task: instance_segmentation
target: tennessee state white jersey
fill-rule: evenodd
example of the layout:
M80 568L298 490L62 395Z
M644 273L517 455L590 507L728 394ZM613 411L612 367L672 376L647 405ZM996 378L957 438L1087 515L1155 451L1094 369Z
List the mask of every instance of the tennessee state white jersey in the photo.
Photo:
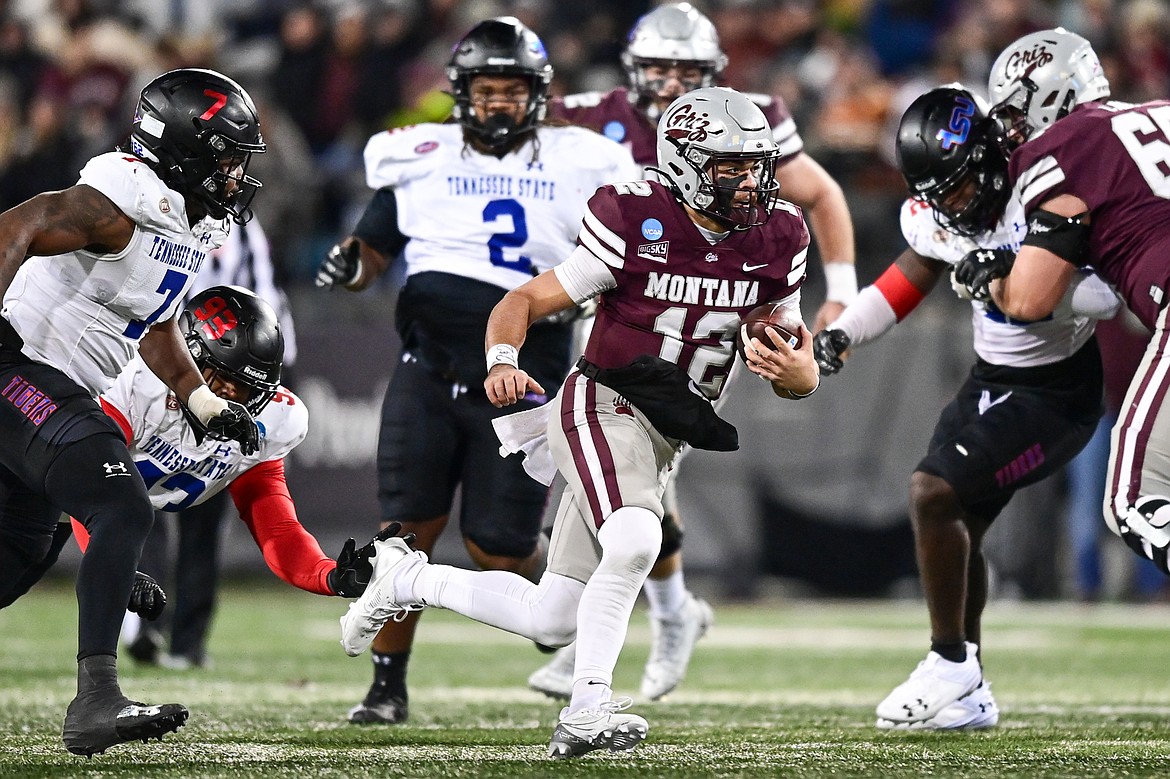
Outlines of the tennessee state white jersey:
M452 273L510 290L568 258L573 248L588 198L603 184L638 178L641 172L626 149L594 132L577 127L540 127L535 138L501 158L465 149L462 127L457 124L423 124L373 135L365 148L366 182L373 189L395 188L400 232L410 239L404 252L408 275L429 271Z
M245 457L236 442L205 439L200 445L176 398L137 356L101 398L102 405L124 430L128 426L133 435L129 447L135 463L146 484L152 504L156 510L178 511L200 503L227 487L234 479L259 463L285 458L306 436L308 431L308 412L303 402L283 386L256 419L260 432L260 446L256 453Z
M92 158L81 171L79 183L99 190L137 225L129 244L118 254L100 255L81 250L53 257L31 257L22 264L4 298L2 312L25 342L23 353L37 361L53 365L95 396L107 389L135 354L139 340L153 323L171 319L177 312L190 285L203 266L209 251L222 243L227 234L227 222L205 219L193 228L188 224L183 196L165 185L145 163L125 153L111 152Z
M990 303L971 301L975 351L983 360L996 365L1024 367L1054 363L1073 355L1092 335L1096 322L1089 317L1072 315L1067 306L1061 306L1050 316L1037 322L1027 323L1011 320ZM970 252L979 249L1005 249L1017 253L1027 232L1023 208L1014 197L1009 203L1002 218L995 228L973 239L954 234L940 226L931 207L923 201L910 199L903 204L900 218L903 235L912 249L920 255L955 265Z

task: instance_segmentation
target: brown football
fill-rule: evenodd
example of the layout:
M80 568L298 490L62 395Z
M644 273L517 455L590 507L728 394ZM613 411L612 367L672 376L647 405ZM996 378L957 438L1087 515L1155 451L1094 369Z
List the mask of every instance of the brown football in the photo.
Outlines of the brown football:
M768 326L774 329L795 349L799 349L802 344L801 327L802 321L796 313L778 303L767 303L751 310L741 321L746 328L748 338L756 338L767 347L774 348L774 344L765 331ZM741 335L743 329L737 329L736 344L740 357L744 359L744 346Z

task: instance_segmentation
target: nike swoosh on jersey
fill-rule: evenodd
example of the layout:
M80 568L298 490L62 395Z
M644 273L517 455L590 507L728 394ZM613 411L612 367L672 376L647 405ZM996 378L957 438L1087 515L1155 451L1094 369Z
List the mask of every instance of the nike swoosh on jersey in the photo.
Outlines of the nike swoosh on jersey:
M756 265L751 265L745 262L742 267L744 272L750 272L764 267L768 265L768 263L764 263Z
M1012 394L1011 390L1007 392L994 400L991 400L990 392L987 390L983 390L978 405L978 411L981 416L992 407L1006 401Z

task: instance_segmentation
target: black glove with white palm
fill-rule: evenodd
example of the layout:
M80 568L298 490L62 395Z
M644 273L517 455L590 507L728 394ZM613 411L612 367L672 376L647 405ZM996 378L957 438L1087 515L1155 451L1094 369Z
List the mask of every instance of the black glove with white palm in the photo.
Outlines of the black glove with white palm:
M357 240L353 240L349 243L344 245L339 244L332 247L318 269L315 280L316 286L329 289L336 285L349 286L355 283L361 275L360 246Z
M364 593L373 575L373 566L369 559L376 556L375 541L384 540L395 536L401 531L402 523L392 522L377 534L366 544L358 550L354 537L348 538L338 556L336 568L328 574L327 584L334 594L347 598L358 598ZM409 546L414 542L415 537L412 532L402 538Z
M991 297L989 286L993 280L1007 276L1014 262L1015 254L1007 249L979 249L970 252L954 266L952 276L952 287L961 298L982 301L989 301Z
M843 354L849 348L851 341L850 337L843 331L839 329L825 329L814 336L813 343L814 357L822 374L833 375L840 371L843 366L844 359Z

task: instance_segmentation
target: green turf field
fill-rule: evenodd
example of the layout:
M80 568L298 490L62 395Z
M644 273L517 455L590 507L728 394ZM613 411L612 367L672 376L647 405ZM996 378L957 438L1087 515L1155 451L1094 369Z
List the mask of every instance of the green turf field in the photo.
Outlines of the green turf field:
M631 754L594 753L564 764L544 757L559 705L525 689L526 675L545 659L527 642L442 611L426 614L412 660L412 716L408 725L356 727L343 722L346 709L362 696L371 674L368 658L346 658L336 641L343 602L267 585L226 590L210 647L214 668L180 673L138 668L124 660L123 690L150 702L182 701L193 711L189 724L165 741L120 746L90 760L66 754L60 742L61 719L74 688L75 606L70 588L50 583L0 614L0 776L395 777L531 777L930 776L934 777L1169 776L1170 759L1170 608L1156 607L997 604L988 607L985 671L1003 711L999 729L976 733L885 733L873 729L872 706L925 655L925 613L920 604L809 601L717 607L717 624L698 647L687 682L665 702L635 706L652 725L647 741ZM638 610L616 679L618 694L635 692L649 641L645 613Z

